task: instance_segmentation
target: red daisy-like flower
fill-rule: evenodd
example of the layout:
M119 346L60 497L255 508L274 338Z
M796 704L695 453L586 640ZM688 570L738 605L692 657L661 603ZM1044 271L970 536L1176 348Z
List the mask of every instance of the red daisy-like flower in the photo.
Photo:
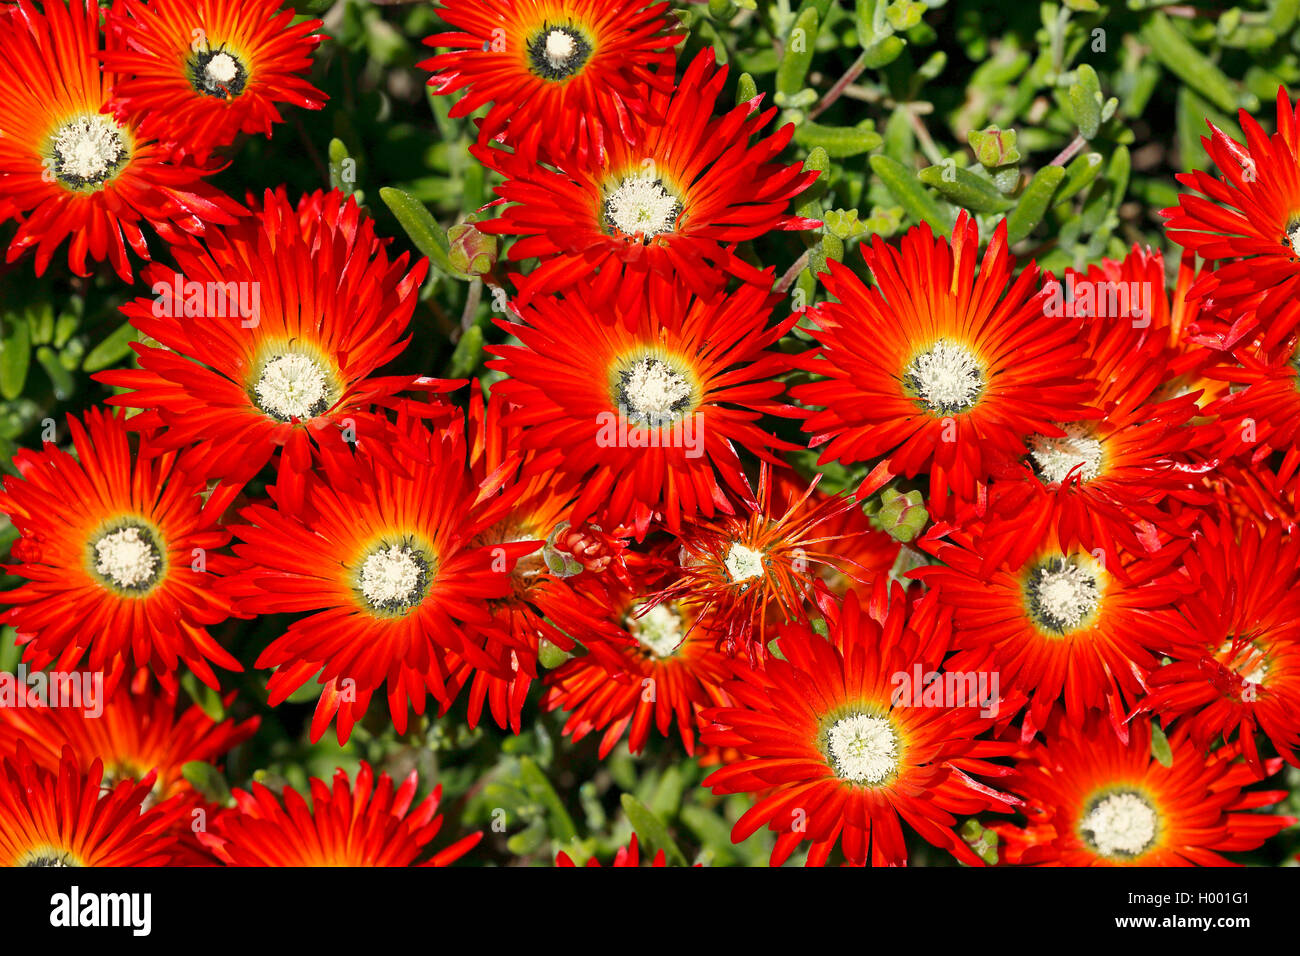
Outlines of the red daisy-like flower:
M64 743L70 745L81 762L81 772L89 772L93 760L102 761L105 788L123 780L139 780L152 773L155 780L148 804L193 791L181 774L185 764L194 761L212 762L253 735L261 719L214 721L196 704L178 714L173 697L148 689L134 690L124 682L94 707L0 707L0 755L15 755L21 742L28 747L35 762L57 773Z
M261 783L253 783L251 793L235 789L236 809L219 814L208 831L199 837L227 866L315 867L400 866L449 866L481 840L482 832L471 834L417 863L441 828L444 819L437 812L442 790L441 785L412 809L418 785L417 775L413 770L397 789L388 773L377 775L363 760L352 785L343 769L335 771L332 788L317 778L310 778L311 806L294 788L286 787L280 798Z
M455 30L426 38L425 45L452 49L418 64L434 74L428 83L439 94L463 93L449 114L454 118L469 115L484 105L492 104L481 125L480 140L502 139L521 153L556 161L590 153L603 154L609 140L635 141L650 110L648 90L671 92L675 60L673 48L684 36L673 31L668 4L630 0L444 0L438 15Z
M514 276L523 304L533 296L563 290L593 275L597 302L619 301L621 311L634 316L648 275L672 276L701 296L721 288L729 273L768 289L772 283L772 271L761 272L734 254L735 244L778 230L807 229L819 223L786 214L787 204L816 178L817 172L774 162L793 134L793 124L764 139L752 140L777 110L760 112L757 98L715 119L711 111L725 84L726 68L715 68L713 48L706 48L691 64L673 93L652 93L651 109L661 123L634 118L635 136L610 138L604 155L589 154L551 169L521 155L483 144L471 148L475 156L508 180L495 191L507 205L499 218L477 224L484 233L521 237L508 251L515 262L537 257L542 263L525 277Z
M877 237L862 251L876 283L870 290L848 267L832 261L824 284L834 300L809 312L821 353L808 367L826 378L791 390L798 401L821 408L804 423L814 447L825 446L819 462L874 463L857 492L864 499L896 476L929 473L931 513L948 514L950 488L962 502L974 500L977 483L1022 457L1029 435L1063 436L1058 423L1082 420L1091 386L1082 377L1088 366L1078 340L1079 318L1065 315L1044 321L1050 290L1039 289L1037 267L1031 263L1013 283L1004 223L999 225L976 274L979 239L975 222L963 212L954 228L952 241L935 237L927 223L906 233L897 251Z
M142 437L134 461L123 417L91 408L84 422L68 417L74 455L48 444L42 452L20 451L14 462L21 478L5 478L0 505L22 535L11 554L19 562L5 567L25 582L0 596L10 607L0 619L16 628L29 666L67 671L86 659L91 670L109 672L110 685L122 677L127 666L148 667L168 690L175 691L177 667L183 663L210 688L219 686L211 664L237 671L243 667L208 634L207 628L226 619L233 609L213 581L231 569L231 558L219 553L231 536L218 522L239 488L222 484L211 491L175 469L175 456Z
M930 534L920 544L941 562L911 571L954 616L953 668L960 671L997 671L1005 685L1020 688L1030 700L1022 728L1022 740L1044 727L1054 705L1063 698L1070 721L1081 723L1093 707L1107 711L1115 733L1123 735L1129 709L1146 690L1145 677L1181 641L1173 605L1186 585L1176 574L1183 546L1170 542L1154 556L1086 549L1056 536L1049 526L1039 538L1031 530L1042 522L992 518L986 523L971 522L945 540ZM997 557L994 538L1021 542L1025 546L1004 561Z
M142 367L97 373L98 381L132 390L110 398L108 403L146 409L131 421L140 427L163 426L163 446L183 450L182 466L198 476L247 481L281 449L278 484L282 494L297 497L315 447L337 448L343 441L367 442L373 455L385 454L387 423L371 406L395 404L397 392L416 386L446 390L455 384L410 376L372 377L372 373L400 353L428 261L422 259L408 272L406 254L390 261L372 223L354 202L337 191L306 195L295 209L281 193L267 191L261 211L227 232L214 232L205 248L175 249L179 274L156 265L147 272L155 297L137 299L122 308L133 325L160 345L133 344Z
M494 557L501 556L504 568L534 548L532 541L500 545L500 553L471 543L483 530L483 510L470 505L477 493L467 466L463 424L433 431L417 418L402 415L393 433L394 448L379 457L371 452L375 442L364 443L350 461L328 458L323 473L308 472L302 509L287 509L273 490L279 507L254 503L240 513L249 524L234 527L236 553L248 566L226 583L242 607L253 613L314 612L295 621L259 655L256 667L277 669L268 682L269 703L275 707L314 676L323 687L310 732L315 742L337 715L338 742L345 743L378 688L386 684L390 712L397 732L405 732L409 707L422 715L428 693L444 705L450 702L445 653L504 676L508 673L503 652L486 653L481 631L492 626L488 602L510 594L510 576L493 568Z
M1241 345L1231 353L1235 363L1223 363L1207 370L1206 375L1224 382L1225 394L1208 409L1220 418L1223 428L1223 442L1218 451L1225 456L1239 458L1253 470L1259 467L1275 452L1282 457L1279 471L1293 475L1300 466L1300 336L1293 335L1270 350L1257 341Z
M601 604L577 598L568 580L579 575L584 583L600 573L618 574L623 542L597 528L569 526L566 516L573 503L573 493L558 493L558 475L552 467L529 468L537 453L519 449L520 432L502 422L504 402L497 397L485 403L477 386L471 395L468 423L471 437L470 466L479 488L479 500L486 503L482 521L489 526L473 542L493 553L493 570L510 578L510 594L489 602L491 625L482 629L489 649L501 647L509 654L510 676L495 675L449 654L449 688L470 684L467 717L470 727L477 727L485 701L498 725L520 734L522 708L533 681L538 677L538 654L542 640L565 652L575 646L567 633L552 622L560 613L583 629L594 628L602 612ZM535 550L515 560L508 560L506 546L532 540ZM576 608L586 608L593 617L584 622Z
M282 120L275 104L286 103L309 109L321 109L327 97L304 78L321 37L313 32L323 24L318 19L296 22L293 10L282 10L278 0L121 0L109 13L106 30L118 41L103 54L104 68L114 74L111 105L119 120L142 115L145 130L159 141L203 161L213 149L229 145L241 131L270 136L273 124Z
M571 520L577 526L591 521L607 529L629 524L640 539L657 513L672 531L686 518L732 512L725 492L750 503L754 499L736 450L737 445L762 459L777 462L774 452L795 447L765 432L756 421L762 414L793 415L797 410L779 400L784 386L777 376L789 369L790 357L772 347L797 322L797 314L769 325L774 297L754 286L744 286L731 295L696 299L686 287L656 278L647 303L631 323L601 317L614 305L589 284L576 287L567 297L540 298L518 312L523 323L498 322L523 344L489 347L499 357L487 364L509 375L492 389L514 406L506 421L520 430L523 447L551 453L538 461L563 473L563 490L577 489Z
M1250 812L1285 799L1288 791L1242 791L1256 777L1232 747L1208 753L1179 730L1168 736L1172 761L1167 767L1152 756L1150 720L1133 721L1128 742L1122 742L1099 720L1078 725L1072 720L1056 721L1047 742L1035 744L1006 784L1025 797L1029 826L1022 830L1009 824L992 827L1007 843L1003 859L1012 863L1065 866L1228 866L1234 864L1221 854L1252 849L1294 822L1296 818ZM1283 761L1269 761L1268 773L1276 773Z
M1159 546L1155 530L1186 535L1198 509L1213 499L1202 486L1202 476L1215 466L1209 448L1218 438L1218 428L1199 414L1198 395L1187 386L1170 388L1172 380L1205 371L1206 350L1181 354L1169 344L1168 303L1163 288L1163 266L1159 258L1136 248L1122 263L1108 260L1082 274L1067 269L1064 285L1075 297L1061 302L1061 283L1048 282L1052 297L1049 313L1064 311L1085 318L1081 339L1092 365L1085 378L1096 389L1090 400L1100 417L1056 424L1061 435L1035 434L1027 437L1028 463L1035 477L1019 486L1003 484L996 490L1000 508L1038 516L1062 541L1111 552L1120 546L1138 552ZM1027 537L1039 540L1046 532L1036 527ZM1029 502L1041 497L1043 506Z
M176 865L211 865L212 858L196 839L196 833L219 808L210 804L181 774L186 764L193 762L212 763L254 734L260 719L214 721L196 704L178 714L174 697L153 690L148 680L136 679L131 686L124 682L92 703L84 697L76 706L0 707L0 755L16 755L19 746L28 746L36 763L57 774L64 745L72 746L83 773L89 774L95 761L103 765L102 787L108 789L125 780L138 781L150 775L154 782L144 801L145 808L176 798L186 811L178 817L174 828L178 839L172 862ZM224 701L228 706L235 696L232 692ZM142 670L137 677L148 678Z
M980 784L968 774L999 775L1007 770L985 759L1011 753L1016 745L976 739L994 726L995 714L972 701L970 706L914 706L913 696L900 692L913 673L937 673L948 648L949 620L931 595L910 606L899 585L886 598L888 584L881 578L867 607L851 591L827 639L801 624L784 627L779 642L782 658L769 658L761 670L736 663L737 677L722 688L736 703L704 713L718 725L701 736L705 743L736 748L739 759L716 770L702 783L718 794L745 792L763 795L732 829L733 842L741 841L765 824L778 835L771 862L778 866L805 840L811 843L807 865L823 865L838 842L848 864L896 865L907 862L901 822L973 867L984 863L953 830L956 815L1006 809L1019 801Z
M21 223L7 251L7 263L34 247L36 274L44 273L57 247L71 235L67 264L78 275L88 275L85 260L108 261L127 283L133 278L125 247L146 261L150 254L140 224L149 223L168 244L188 243L188 234L203 234L210 224L232 224L244 209L201 180L216 169L169 161L169 152L140 128L134 117L118 120L103 114L115 76L100 71L101 36L99 6L92 0L48 0L39 11L30 0L18 0L10 16L0 18L0 145L0 220L17 219Z
M1275 523L1236 522L1222 516L1216 521L1207 521L1183 560L1191 586L1178 605L1179 646L1171 652L1172 662L1151 674L1151 692L1136 709L1166 716L1188 726L1194 745L1205 751L1219 735L1235 742L1248 763L1262 775L1262 764L1257 752L1256 733L1262 731L1289 762L1300 766L1300 580L1300 541Z
M102 763L96 758L85 771L71 747L64 747L58 767L52 770L34 760L26 745L20 741L13 756L4 756L0 784L0 866L43 867L76 866L115 867L166 865L172 861L176 843L174 832L175 807L142 807L154 783L152 773L139 782L122 780L105 792Z
M696 602L701 623L733 652L741 648L755 660L765 655L769 622L808 621L808 607L821 607L825 613L833 602L831 590L825 579L828 571L861 581L865 575L832 549L837 542L828 524L849 511L861 511L848 496L813 496L820 476L800 493L790 482L781 486L781 497L773 502L771 469L762 465L756 506L744 517L732 515L690 525L680 536L680 560L675 579L658 594L655 599Z
M1300 103L1293 106L1283 87L1277 92L1277 132L1270 137L1245 110L1238 112L1247 143L1238 143L1207 121L1213 135L1201 140L1222 178L1198 170L1180 174L1177 179L1195 192L1180 194L1178 206L1163 210L1169 239L1207 260L1221 260L1213 271L1206 272L1191 290L1194 297L1207 300L1206 307L1222 317L1221 346L1229 349L1253 332L1262 334L1266 348L1274 346L1300 324L1297 292L1300 288L1300 121Z
M654 582L663 576L666 567L654 562L641 562L630 587L612 588L560 609L555 622L580 641L586 652L545 675L545 708L570 712L562 732L577 742L595 731L602 731L598 756L605 758L626 732L631 753L642 753L654 726L663 737L670 734L674 723L687 754L695 754L695 736L701 710L728 702L718 688L730 675L726 657L718 648L718 637L697 623L699 608L689 601L654 600ZM595 627L587 624L595 616Z

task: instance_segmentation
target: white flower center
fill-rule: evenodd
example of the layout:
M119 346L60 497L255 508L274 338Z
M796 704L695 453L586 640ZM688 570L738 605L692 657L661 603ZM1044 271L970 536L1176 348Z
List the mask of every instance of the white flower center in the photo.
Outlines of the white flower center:
M286 421L295 418L302 420L313 418L327 408L328 385L325 370L316 362L299 352L289 352L267 362L255 387L258 403L269 414Z
M547 34L545 46L545 54L548 61L553 68L560 69L564 67L576 52L576 44L572 36L562 30L552 30Z
M828 747L832 765L837 776L844 780L860 783L878 783L898 768L897 738L889 721L879 717L858 714L839 719L828 731Z
M25 868L70 868L82 866L70 852L46 846L39 849L30 850L22 857L19 865Z
M120 125L107 115L93 114L78 117L61 127L54 137L53 148L55 155L54 173L65 181L76 186L99 184L106 181L125 157L126 149Z
M360 588L367 601L376 608L390 610L414 606L422 597L423 585L427 572L427 566L418 553L405 546L393 546L374 551L363 563L360 575Z
M234 80L238 74L238 65L234 58L227 53L221 52L212 57L204 67L205 78L213 85L222 85L227 84Z
M628 409L638 421L653 425L668 423L677 418L677 413L690 397L692 388L686 377L659 359L646 357L639 360L629 369L621 374L622 387L620 396Z
M153 543L135 527L126 527L102 536L95 544L96 570L121 588L137 588L152 581L159 563L159 556Z
M1253 645L1248 645L1236 655L1235 669L1245 683L1262 685L1268 673L1268 663L1264 655ZM1234 643L1230 640L1223 643L1219 650L1220 655L1231 655ZM1247 666L1251 668L1250 672L1242 673Z
M683 637L681 615L667 604L659 604L641 613L645 605L641 604L632 609L629 616L629 629L643 647L650 651L655 657L664 658L671 656L682 643Z
M1099 853L1108 856L1135 856L1147 849L1154 840L1158 817L1148 802L1134 793L1126 792L1110 795L1100 801L1080 824L1080 829L1090 834Z
M1102 443L1090 434L1088 426L1080 423L1069 423L1061 426L1066 435L1060 438L1035 435L1029 439L1031 457L1043 478L1050 484L1060 483L1077 467L1082 466L1078 474L1083 482L1096 478L1101 469Z
M1028 585L1030 610L1048 627L1062 633L1075 629L1096 610L1100 597L1095 576L1086 569L1063 558L1048 565L1037 568L1031 575Z
M947 414L966 411L973 407L986 383L983 369L974 354L964 346L941 339L925 352L916 356L904 371L904 381L929 409Z
M681 204L660 182L643 175L633 175L624 180L605 200L604 209L607 223L628 235L642 235L649 237L672 231L681 211Z
M725 560L725 566L734 582L740 582L763 575L763 556L761 552L749 548L735 541L731 547Z

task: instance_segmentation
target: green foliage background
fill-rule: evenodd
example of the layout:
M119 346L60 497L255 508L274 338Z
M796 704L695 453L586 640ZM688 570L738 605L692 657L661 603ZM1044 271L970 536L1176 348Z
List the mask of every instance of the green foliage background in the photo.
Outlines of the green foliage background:
M746 253L781 275L803 263L793 287L806 304L818 299L814 274L827 256L860 265L854 246L874 233L890 237L923 220L946 232L960 207L978 215L983 237L1006 215L1017 256L1054 270L1124 255L1133 242L1165 247L1158 210L1176 203L1176 172L1204 167L1204 118L1240 139L1236 110L1244 107L1269 128L1278 85L1293 89L1300 78L1299 0L1255 0L1237 5L1081 0L1019 4L981 0L710 0L673 2L689 34L682 58L710 45L730 68L728 94L742 99L758 91L797 127L788 155L826 170L798 210L828 223L818 232L767 236ZM405 736L394 735L382 699L343 750L328 736L314 747L307 740L312 688L274 711L265 705L265 671L223 676L223 688L239 691L230 716L262 715L262 730L230 756L224 776L192 767L193 781L218 797L254 778L296 786L365 758L396 774L419 769L425 790L441 782L448 821L437 845L472 827L488 833L466 864L548 864L557 849L607 859L635 828L677 862L765 866L771 843L763 832L735 847L727 835L749 798L716 799L697 786L706 772L682 755L679 742L654 736L646 755L633 759L622 746L602 763L592 737L576 745L560 735L562 716L541 714L534 691L519 738L498 730L488 718L474 731L466 726L463 698L445 718L419 720ZM482 344L499 340L491 298L447 266L443 231L491 201L493 180L469 155L472 122L448 118L451 99L430 95L416 63L433 52L419 41L441 29L436 6L426 3L308 0L298 10L326 21L313 79L331 98L321 113L291 110L271 140L245 139L215 183L238 199L284 184L291 196L333 185L358 195L396 246L436 260L414 320L415 339L397 366L433 375L483 374ZM30 256L0 269L0 464L9 471L17 447L39 447L47 418L66 441L65 417L109 397L89 373L131 363L131 331L116 309L126 298L150 294L141 281L129 289L105 268L88 281L70 275L58 255L46 278L35 280ZM289 621L275 616L227 624L216 636L248 666ZM1295 856L1294 827L1249 857L1274 866ZM224 711L219 697L189 677L185 691L216 716ZM913 863L948 865L952 859L916 840ZM0 668L13 670L19 656L9 630L0 643ZM1300 777L1288 769L1293 794L1283 812L1300 812ZM0 552L7 551L15 531L0 517ZM406 208L409 236L389 206ZM168 250L154 237L153 255L166 263ZM0 243L8 244L13 224L0 227Z

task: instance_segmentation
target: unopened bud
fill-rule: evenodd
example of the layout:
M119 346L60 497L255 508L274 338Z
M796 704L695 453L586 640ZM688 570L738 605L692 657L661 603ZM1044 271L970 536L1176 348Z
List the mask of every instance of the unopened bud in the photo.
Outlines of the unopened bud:
M453 269L467 276L480 276L490 272L494 267L498 258L498 239L494 236L485 234L478 230L474 224L466 222L452 227L446 232L449 245L448 258Z
M985 167L991 169L1019 162L1021 157L1017 147L1017 133L1014 129L1003 130L996 126L990 126L981 131L969 131L968 140L979 162Z
M885 489L880 496L880 507L875 517L884 530L897 540L905 543L910 542L922 531L928 520L928 514L922 503L922 494L918 491L911 491L904 494L892 489Z

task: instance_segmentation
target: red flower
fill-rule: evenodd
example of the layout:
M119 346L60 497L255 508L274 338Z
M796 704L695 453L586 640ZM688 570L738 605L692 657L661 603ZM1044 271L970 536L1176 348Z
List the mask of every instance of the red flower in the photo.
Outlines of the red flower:
M1133 721L1128 742L1122 742L1097 720L1078 726L1073 720L1055 721L1046 744L1035 744L1008 785L1025 796L1029 825L1024 831L1007 824L992 828L1009 843L1003 859L1013 863L1071 866L1233 866L1222 853L1254 849L1296 819L1249 812L1286 798L1287 790L1242 792L1254 776L1232 747L1208 753L1181 731L1169 735L1172 762L1166 768L1152 754L1150 720ZM1280 769L1281 760L1269 761L1269 774Z
M101 72L96 59L102 49L98 5L92 0L48 0L39 12L30 0L18 0L11 15L0 19L0 150L0 220L17 219L21 223L9 247L6 262L11 262L35 246L37 275L44 274L56 248L71 235L67 265L78 275L89 275L85 259L110 260L116 273L128 283L133 279L125 246L142 259L151 257L140 224L148 222L167 243L186 244L189 234L203 235L209 224L231 224L244 209L201 180L216 168L169 162L168 151L139 128L137 116L119 120L102 114L115 76Z
M234 527L236 554L248 564L227 586L250 613L308 612L262 652L255 666L277 668L268 683L269 703L275 707L313 677L323 687L310 732L317 741L337 715L338 742L345 743L378 688L386 684L390 712L398 734L406 731L409 707L422 714L429 694L445 705L449 702L447 654L502 675L508 674L504 649L484 646L482 631L492 625L488 601L508 595L511 577L493 569L493 550L470 543L484 530L483 509L469 506L477 494L467 467L462 424L432 432L421 421L403 416L392 436L396 446L381 457L370 452L376 442L365 442L350 461L327 459L325 470L307 474L302 509L286 508L274 491L278 507L254 503L240 513L249 524ZM505 568L531 549L531 541L500 546Z
M124 780L138 781L152 774L155 780L147 804L194 791L182 775L184 765L193 761L213 762L254 735L260 719L214 721L196 704L178 713L175 698L148 689L134 690L123 683L92 709L85 700L82 707L0 707L0 755L16 755L21 745L29 747L33 761L57 774L64 744L71 745L80 762L81 771L88 773L94 761L102 762L105 788Z
M272 124L282 121L276 103L288 103L309 109L321 109L327 97L304 79L321 36L312 33L322 25L318 19L293 23L295 12L281 9L278 0L122 0L109 13L107 28L117 41L103 56L105 69L115 74L111 105L120 121L139 115L147 133L179 151L204 160L213 149L229 145L240 132L271 134Z
M400 353L427 261L422 260L408 272L405 255L390 261L372 223L352 200L337 192L310 194L294 208L282 193L267 191L261 212L231 230L210 235L206 249L175 249L180 274L155 265L147 274L156 298L140 298L122 308L133 324L160 346L135 344L141 368L99 372L97 380L133 390L110 398L109 403L147 409L131 421L140 427L162 426L164 447L184 450L181 465L198 476L247 481L281 448L278 484L283 495L297 496L314 447L338 448L344 441L368 442L372 454L384 455L387 421L372 411L372 405L395 405L397 392L417 385L445 389L454 385L412 376L370 377Z
M151 773L141 781L120 781L108 788L103 785L102 763L96 758L86 771L72 748L64 746L58 768L49 769L34 760L25 744L19 741L14 757L5 756L0 777L0 866L45 867L70 866L116 867L165 865L171 862L177 845L174 833L178 804L142 808L155 780Z
M478 483L478 500L486 505L482 520L487 526L473 542L492 553L492 571L509 577L510 591L505 597L489 601L491 623L481 628L491 654L508 653L511 668L505 676L475 667L469 662L449 653L449 697L467 682L471 685L467 715L470 726L476 728L486 701L497 725L520 733L522 708L538 670L538 652L543 640L566 652L575 646L567 633L553 622L561 613L572 619L575 607L590 607L599 615L601 605L576 598L568 578L587 583L594 574L621 572L622 539L589 526L571 527L565 518L573 502L573 493L562 493L556 470L551 466L532 467L541 453L519 450L520 431L502 422L504 402L496 397L484 405L481 388L472 388L469 416L471 472ZM508 558L508 547L532 541L534 550L517 558Z
M418 64L434 74L428 83L439 94L463 93L449 114L454 118L468 115L492 103L480 129L480 142L499 139L524 154L556 162L591 153L601 156L610 142L634 142L650 109L650 91L671 91L675 47L684 37L672 30L668 4L628 0L444 0L438 15L456 30L426 38L425 45L452 49Z
M692 523L680 536L680 563L675 579L655 597L659 600L690 601L698 606L699 620L731 651L742 649L755 659L765 656L769 622L807 621L810 608L833 606L832 592L825 578L830 572L861 580L867 573L836 554L835 545L843 543L828 525L851 510L863 514L850 496L813 496L820 476L800 492L790 481L781 485L778 500L772 501L773 478L765 462L761 470L757 504L746 517L724 516L712 521Z
M814 447L825 446L819 462L876 463L857 491L859 499L873 493L894 477L929 473L931 513L950 512L949 490L966 503L976 497L976 483L1021 459L1029 435L1064 435L1057 423L1083 419L1090 386L1080 378L1087 367L1078 339L1079 319L1064 315L1045 321L1049 290L1038 290L1038 270L1032 263L1011 283L1012 260L1007 251L1005 225L999 226L976 273L979 238L975 221L962 213L950 241L935 237L927 223L906 233L897 251L877 237L862 252L876 282L870 289L847 267L832 261L824 284L834 300L810 312L822 350L809 367L827 378L791 390L800 402L823 408L805 421Z
M711 47L695 58L673 93L653 92L650 111L663 122L630 118L635 134L610 138L606 154L580 155L553 170L519 154L480 144L471 150L484 164L506 176L507 182L495 190L508 205L499 218L478 223L481 232L522 237L509 250L515 261L538 257L543 262L526 277L514 276L524 305L534 296L564 290L594 275L592 302L617 303L630 320L640 308L639 299L650 274L673 278L701 296L719 290L730 274L768 289L772 283L772 271L760 272L733 253L736 244L776 230L806 229L818 223L786 214L787 203L810 184L818 174L773 162L794 134L792 124L770 137L750 142L777 111L758 112L758 99L738 106L717 120L710 115L726 79L727 68L715 69Z
M85 658L92 671L109 671L110 685L120 679L128 666L148 667L166 688L175 691L177 667L183 662L207 686L218 687L212 664L238 671L242 666L208 634L207 628L228 618L232 608L212 582L230 569L230 558L216 552L229 541L230 533L217 523L239 489L220 485L204 498L205 485L175 471L175 455L160 451L153 440L143 437L133 461L123 417L91 408L83 424L70 416L68 421L76 457L50 444L40 453L21 450L14 460L21 479L5 478L0 506L31 545L8 570L26 581L1 597L10 606L1 619L18 630L18 642L27 646L25 659L32 667L69 670Z
M1300 103L1294 107L1281 86L1277 94L1277 132L1268 137L1255 119L1243 110L1238 113L1247 143L1239 144L1209 122L1212 138L1201 140L1222 178L1198 170L1177 175L1178 181L1196 192L1180 194L1178 206L1163 210L1169 238L1205 259L1222 260L1212 272L1205 273L1191 291L1192 297L1205 300L1206 307L1223 318L1222 347L1229 349L1252 333L1262 334L1266 348L1277 344L1300 324L1300 132Z
M1083 421L1057 423L1062 435L1029 435L1027 463L1035 477L1021 484L1000 483L994 494L1002 513L1035 516L1065 543L1112 552L1121 547L1138 553L1158 547L1158 531L1185 537L1200 508L1214 499L1203 487L1202 476L1218 463L1210 450L1221 434L1212 420L1199 415L1201 397L1189 387L1205 370L1209 357L1203 348L1189 354L1169 345L1171 333L1161 258L1136 249L1121 263L1109 259L1081 274L1068 269L1064 285L1076 298L1062 303L1064 309L1085 319L1081 338L1092 367L1084 378L1094 389L1090 402L1097 416ZM1048 532L1039 527L1026 531L1024 540L1040 539ZM1061 297L1061 284L1049 281L1053 297ZM1185 376L1183 387L1170 387L1181 375Z
M227 866L317 867L328 866L447 866L465 854L481 839L482 833L473 833L416 864L442 826L443 816L436 815L441 795L441 785L412 809L418 782L414 770L397 789L388 773L376 774L363 760L351 786L346 771L336 769L332 788L317 778L310 779L311 806L292 787L286 787L280 799L263 784L254 782L251 793L235 790L236 809L219 814L208 832L200 834L200 838Z
M561 489L577 498L570 515L575 526L591 522L608 529L631 524L640 539L657 513L672 531L685 519L733 511L725 491L744 501L754 500L735 447L740 446L763 460L777 462L774 450L795 447L767 433L756 421L763 413L792 416L797 410L779 400L784 386L776 377L789 368L790 357L772 347L798 320L794 314L772 326L768 318L775 299L757 287L745 286L728 296L696 298L682 285L655 279L647 305L631 322L604 318L614 307L590 284L579 285L566 297L540 298L518 312L524 324L498 322L523 344L489 347L499 357L487 364L508 374L493 390L514 406L506 421L520 431L520 443L564 476Z
M631 753L643 752L653 725L663 737L671 734L674 723L687 754L694 755L699 714L704 708L728 702L718 687L729 677L726 656L718 650L718 637L698 623L699 607L688 601L653 600L654 583L665 569L652 561L640 565L631 585L585 596L556 611L556 623L583 644L586 654L572 658L545 676L545 708L570 711L562 732L577 742L594 731L602 731L598 754L603 760L626 732Z
M705 712L718 726L702 735L704 743L735 748L742 756L712 773L703 783L717 794L745 792L763 795L732 829L733 843L743 840L765 824L778 835L771 864L783 863L800 842L811 842L807 865L823 865L838 842L848 864L896 865L907 862L901 822L974 867L983 863L954 831L955 815L1005 809L1018 801L975 781L968 773L999 775L1005 771L984 758L1009 754L1015 746L975 739L995 721L977 706L914 706L906 694L899 698L899 675L938 670L948 649L949 621L931 596L908 607L901 588L880 578L868 606L862 607L856 594L850 591L838 620L831 623L829 641L803 625L782 627L781 658L768 658L762 670L737 664L737 677L722 688L737 704Z
M1187 585L1176 573L1184 544L1169 543L1154 556L1102 550L1089 551L1057 535L1030 516L990 518L987 523L971 522L944 542L931 535L922 543L941 563L911 571L953 615L955 655L949 665L958 671L997 671L1006 686L1017 688L1030 699L1022 730L1024 740L1043 727L1053 706L1063 697L1069 719L1079 724L1093 707L1107 711L1115 733L1125 737L1128 711L1145 691L1145 679L1163 655L1188 641L1179 631L1173 604ZM1003 561L996 549L1000 539L1020 548Z
M1244 343L1231 352L1235 364L1223 363L1208 370L1205 374L1223 382L1224 393L1208 410L1222 422L1223 440L1217 452L1226 457L1238 457L1253 471L1260 471L1271 454L1280 453L1283 459L1281 470L1292 475L1300 464L1300 337L1293 335L1276 347L1267 350L1260 342Z
M1224 517L1206 522L1184 559L1190 587L1179 603L1172 662L1151 674L1151 692L1137 710L1164 715L1188 726L1193 744L1205 752L1221 734L1228 741L1236 735L1237 747L1254 770L1262 775L1262 764L1257 752L1256 733L1262 731L1287 760L1300 767L1300 589L1300 539L1288 534L1274 521L1258 527L1252 520L1239 523Z

